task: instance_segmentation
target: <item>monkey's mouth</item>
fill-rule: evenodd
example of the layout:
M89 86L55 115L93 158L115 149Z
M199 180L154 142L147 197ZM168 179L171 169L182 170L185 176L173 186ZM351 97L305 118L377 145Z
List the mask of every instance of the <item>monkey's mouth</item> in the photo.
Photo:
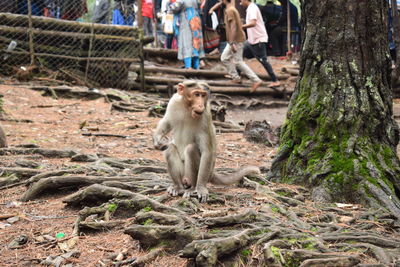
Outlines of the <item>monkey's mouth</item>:
M204 111L199 111L193 110L192 114L194 118L197 118L202 116L203 112Z

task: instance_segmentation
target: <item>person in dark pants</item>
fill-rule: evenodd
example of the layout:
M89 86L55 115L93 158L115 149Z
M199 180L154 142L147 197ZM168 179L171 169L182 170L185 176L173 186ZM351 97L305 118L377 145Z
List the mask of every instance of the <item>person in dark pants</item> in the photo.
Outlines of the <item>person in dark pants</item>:
M246 24L243 25L243 29L247 29L248 39L245 45L245 49L251 53L263 66L271 78L273 82L268 86L275 87L280 85L280 84L273 70L271 65L268 61L267 56L267 47L268 37L263 19L260 10L257 5L251 2L251 0L240 0L240 5L246 8ZM249 53L246 51L245 55Z
M276 27L273 28L271 32L271 38L270 42L272 46L274 56L285 56L285 44L284 46L285 35L282 29L286 29L288 24L287 20L288 4L287 0L279 0L282 6L282 13ZM291 29L294 30L299 31L300 27L297 7L289 1L290 13L290 21Z

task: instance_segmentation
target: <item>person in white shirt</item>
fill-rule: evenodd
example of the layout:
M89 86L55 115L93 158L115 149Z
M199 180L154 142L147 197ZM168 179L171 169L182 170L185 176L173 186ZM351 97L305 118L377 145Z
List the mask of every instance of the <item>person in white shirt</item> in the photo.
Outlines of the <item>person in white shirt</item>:
M240 0L240 5L246 8L246 24L243 25L243 29L247 29L248 40L247 40L245 49L249 49L253 55L263 66L272 79L272 83L269 84L270 87L276 87L280 85L280 83L277 78L273 70L271 65L268 61L267 56L267 48L268 36L261 13L257 5L249 0Z

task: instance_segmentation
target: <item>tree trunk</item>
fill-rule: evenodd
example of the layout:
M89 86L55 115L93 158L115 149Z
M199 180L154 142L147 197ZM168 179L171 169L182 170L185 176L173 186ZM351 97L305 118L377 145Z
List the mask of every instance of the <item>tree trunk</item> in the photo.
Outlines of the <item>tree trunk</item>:
M297 83L281 133L281 145L272 165L269 177L275 181L305 185L312 188L312 198L317 201L355 202L373 206L384 206L394 213L400 220L400 169L396 149L399 139L399 129L393 118L392 97L390 78L390 62L387 37L387 1L362 0L309 0L302 1L303 37L300 72L300 79Z
M395 0L391 0L391 10L392 14L393 34L393 38L395 42L396 48L396 62L395 67L393 71L392 78L392 86L395 86L399 79L400 75L400 69L399 65L400 55L400 46L399 48L400 42L400 21L399 14L397 8L397 1Z

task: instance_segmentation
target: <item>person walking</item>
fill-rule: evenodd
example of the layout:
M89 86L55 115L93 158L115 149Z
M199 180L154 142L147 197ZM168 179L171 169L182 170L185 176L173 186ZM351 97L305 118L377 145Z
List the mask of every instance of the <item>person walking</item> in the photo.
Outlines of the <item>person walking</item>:
M262 83L261 79L250 69L243 60L243 53L244 43L246 39L245 34L242 28L242 24L239 13L231 1L232 0L223 0L223 3L226 7L224 13L224 21L226 28L226 38L228 43L224 49L221 56L221 60L227 69L229 74L232 78L232 83L241 83L240 77L236 69L237 68L249 78L253 83L252 87L250 92L254 92Z
M203 42L202 28L201 21L198 10L198 5L197 0L177 0L172 6L172 11L176 14L178 19L179 25L177 25L176 30L178 38L178 59L184 61L185 67L187 69L199 69L200 65L200 59L205 57Z
M96 23L107 24L109 23L109 19L111 9L110 0L96 0L95 2L92 20L92 22Z
M154 20L153 11L153 1L151 0L142 0L142 9L143 27L143 31L145 36L153 36L153 18Z
M246 29L247 31L248 38L245 49L250 49L251 53L263 66L267 72L270 76L273 82L268 85L271 87L276 87L280 85L280 83L277 78L273 70L271 65L268 61L267 56L267 48L268 36L260 10L257 5L251 2L251 0L240 0L240 4L246 9L246 24L243 25L243 29Z

